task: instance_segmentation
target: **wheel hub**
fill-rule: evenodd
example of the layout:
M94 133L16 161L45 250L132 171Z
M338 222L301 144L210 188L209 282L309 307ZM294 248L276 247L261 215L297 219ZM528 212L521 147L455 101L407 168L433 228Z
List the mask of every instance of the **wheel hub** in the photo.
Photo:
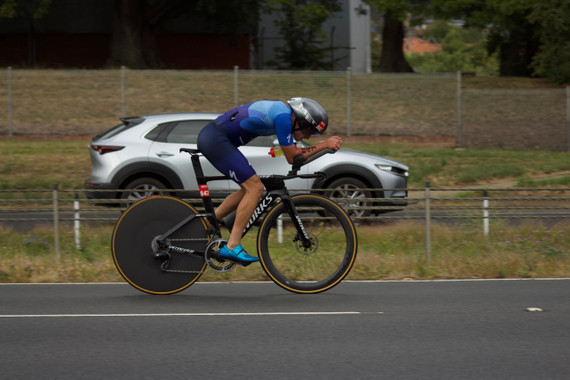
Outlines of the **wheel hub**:
M305 256L309 256L312 255L317 252L318 248L318 240L316 236L312 233L308 233L310 243L310 247L305 247L302 242L300 238L295 241L296 250L300 253Z

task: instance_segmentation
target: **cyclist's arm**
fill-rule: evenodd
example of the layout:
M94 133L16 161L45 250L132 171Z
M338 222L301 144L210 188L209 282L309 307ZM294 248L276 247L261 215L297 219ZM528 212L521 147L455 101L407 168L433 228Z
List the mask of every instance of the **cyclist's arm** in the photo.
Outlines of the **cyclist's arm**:
M323 141L320 142L315 145L301 148L297 148L294 144L289 146L280 146L289 164L292 164L295 156L302 154L305 158L309 158L311 156L324 149L330 148L335 151L341 148L342 142L340 137L336 136L332 136Z

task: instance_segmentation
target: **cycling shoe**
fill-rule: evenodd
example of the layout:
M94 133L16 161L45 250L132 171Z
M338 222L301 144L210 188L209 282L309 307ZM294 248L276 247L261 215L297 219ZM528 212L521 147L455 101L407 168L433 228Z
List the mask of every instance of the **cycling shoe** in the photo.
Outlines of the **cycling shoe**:
M224 245L220 250L218 255L223 259L231 261L239 264L243 266L246 266L254 262L259 261L259 258L249 255L240 244L236 246L232 251Z

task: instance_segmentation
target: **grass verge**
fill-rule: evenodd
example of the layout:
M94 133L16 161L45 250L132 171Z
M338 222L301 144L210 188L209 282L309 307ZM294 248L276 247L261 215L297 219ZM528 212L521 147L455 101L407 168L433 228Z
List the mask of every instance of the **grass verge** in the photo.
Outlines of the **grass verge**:
M570 182L570 152L534 151L512 151L497 149L463 149L424 147L417 147L403 141L396 142L377 138L347 138L344 147L380 155L405 163L410 167L409 187L423 187L426 181L430 181L432 187L443 187L479 185L499 180L517 180L526 187L536 177L557 174L559 178L555 181L541 183L546 186L567 187ZM51 189L56 182L64 189L82 189L84 180L90 177L91 164L87 148L90 138L85 137L46 139L12 138L0 137L0 189Z
M562 224L547 228L541 225L524 225L512 227L497 223L492 227L490 236L486 237L473 225L449 226L435 225L433 231L430 261L425 258L425 230L424 225L406 222L388 222L380 225L358 225L359 249L357 261L348 278L354 280L405 279L540 278L570 277L570 241L565 237L570 236L570 226ZM7 283L24 282L94 282L123 281L114 266L110 252L110 225L91 228L83 234L82 249L77 249L71 233L61 235L61 262L56 263L53 247L52 233L48 228L26 233L18 233L8 229L0 229L0 282ZM247 267L238 267L232 271L221 275L205 274L200 281L223 281L268 280L258 264ZM244 241L244 247L255 253L254 233Z

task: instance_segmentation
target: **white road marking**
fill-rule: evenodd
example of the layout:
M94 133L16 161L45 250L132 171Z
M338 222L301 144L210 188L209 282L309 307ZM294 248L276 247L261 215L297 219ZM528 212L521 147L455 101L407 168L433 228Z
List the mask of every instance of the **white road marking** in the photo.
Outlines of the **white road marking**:
M352 315L375 314L383 314L383 312L369 312L348 311L344 312L256 312L239 312L217 313L155 313L151 314L143 313L117 314L24 314L0 315L0 318L65 318L88 317L181 317L193 317L210 316L214 317L235 316L277 316L281 315L294 316L308 316L339 315Z

